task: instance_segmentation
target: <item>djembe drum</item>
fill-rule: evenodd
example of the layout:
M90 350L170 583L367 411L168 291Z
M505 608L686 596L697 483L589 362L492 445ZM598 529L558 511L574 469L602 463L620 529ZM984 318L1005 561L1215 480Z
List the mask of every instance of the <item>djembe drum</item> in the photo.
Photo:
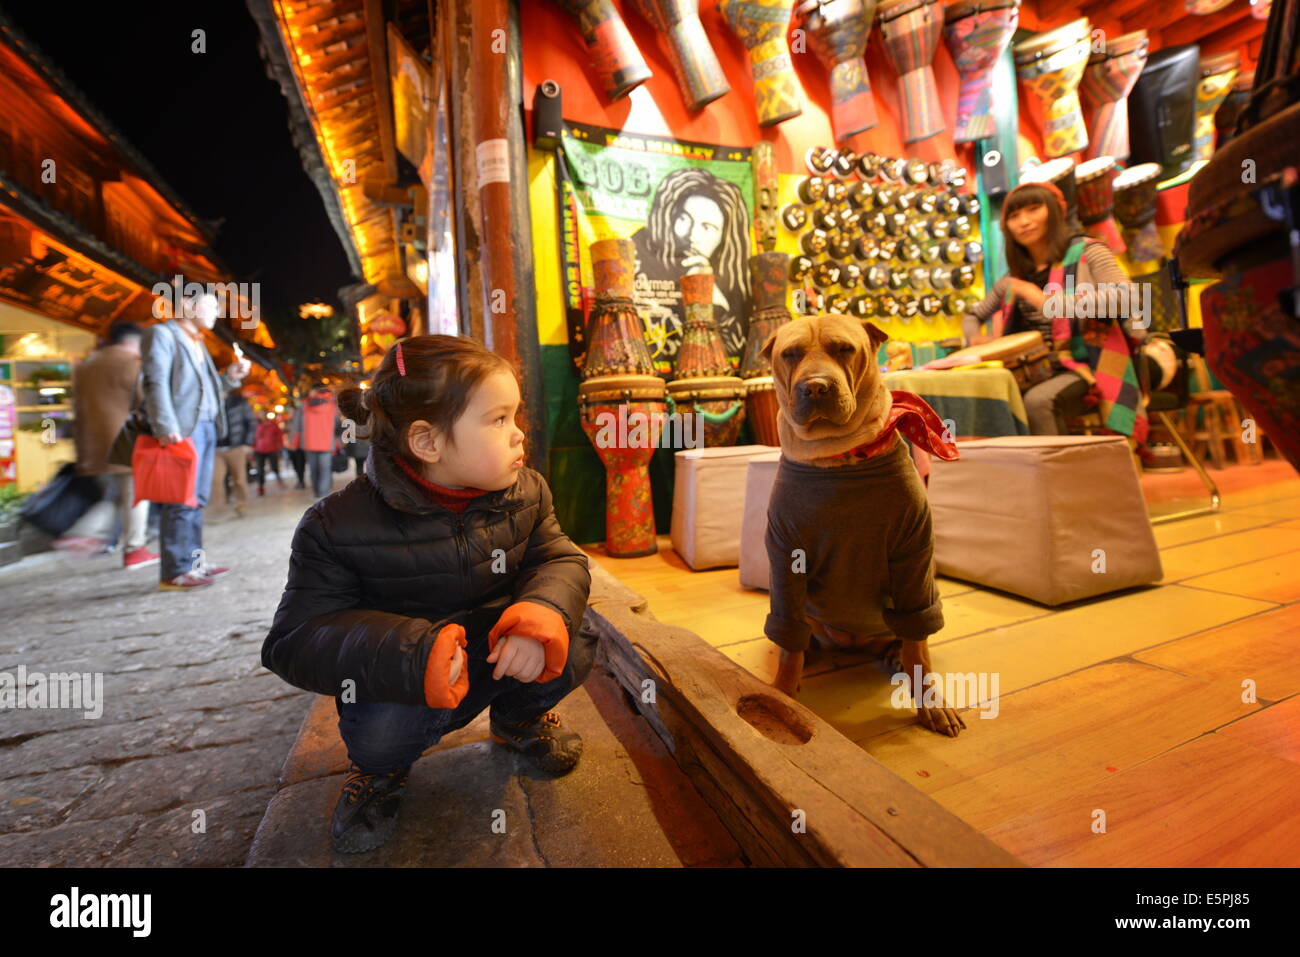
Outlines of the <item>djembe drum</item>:
M1079 221L1087 235L1105 242L1114 253L1122 253L1126 248L1113 217L1114 201L1113 182L1119 171L1113 158L1109 156L1101 156L1078 164L1075 170L1076 198Z
M818 57L829 70L832 104L832 125L836 141L843 141L858 133L874 128L879 123L863 55L876 6L876 0L820 0L803 21L809 44Z
M1087 156L1093 158L1109 155L1121 163L1129 157L1129 142L1128 98L1147 61L1149 40L1146 30L1138 30L1118 37L1107 42L1104 50L1092 54L1080 83L1080 96L1089 133Z
M652 76L621 16L611 0L556 0L559 6L576 18L594 68L611 100L620 99Z
M1159 163L1146 163L1128 168L1118 175L1113 182L1115 216L1123 228L1123 238L1128 250L1128 258L1135 263L1158 261L1164 257L1164 249L1155 223L1157 190L1162 169Z
M1231 91L1240 66L1240 53L1233 50L1220 54L1202 58L1200 62L1201 79L1197 89L1193 135L1193 160L1210 160L1215 148L1215 114Z
M881 36L887 59L900 77L905 143L918 142L942 132L945 128L932 62L943 28L944 12L941 0L882 0L878 9Z
M642 15L667 40L667 49L680 89L689 108L697 111L731 90L699 18L698 0L632 0L633 4Z
M991 92L993 67L1008 45L1019 23L1019 0L958 0L946 8L943 37L960 75L960 85L954 142L972 142L993 136L996 132Z
M739 376L733 375L722 338L714 317L713 293L714 283L712 272L683 275L680 282L685 317L681 345L676 359L674 379L667 384L669 411L697 417L703 424L702 431L704 447L734 446L744 419L745 384Z
M1022 170L1020 174L1020 182L1050 182L1060 190L1066 202L1065 222L1072 233L1082 230L1077 211L1075 161L1067 157L1060 157Z
M600 240L590 246L596 298L588 322L588 350L578 394L581 427L591 441L606 470L606 550L612 557L631 557L656 553L657 549L648 465L658 444L656 439L666 411L664 380L653 374L653 363L644 340L644 325L632 302L635 248L630 240Z
M721 0L719 7L731 28L740 38L748 52L754 84L754 95L760 126L771 126L800 115L802 111L799 102L800 90L793 68L786 36L794 0Z
M1084 16L1047 33L1037 35L1015 45L1012 49L1018 76L1028 95L1030 111L1043 136L1045 152L1048 158L1062 157L1086 148L1089 141L1078 93L1078 88L1090 55L1090 21Z
M777 428L777 405L770 362L761 352L769 337L791 317L786 304L788 257L785 253L767 252L750 257L751 286L753 298L753 309L739 372L744 381L746 413L758 442L765 445L780 446Z

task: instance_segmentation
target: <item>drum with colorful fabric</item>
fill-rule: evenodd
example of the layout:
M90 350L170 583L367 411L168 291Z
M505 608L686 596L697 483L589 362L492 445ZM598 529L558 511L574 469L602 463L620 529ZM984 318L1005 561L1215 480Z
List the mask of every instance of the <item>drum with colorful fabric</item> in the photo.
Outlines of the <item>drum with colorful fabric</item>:
M832 126L836 141L843 141L858 133L874 128L879 122L863 55L876 7L876 0L819 0L807 13L803 23L809 45L829 71L832 105Z
M778 409L773 376L767 375L744 379L746 413L750 421L755 438L759 444L779 447L780 443L777 427Z
M653 554L657 551L654 516L648 467L666 425L665 383L659 377L646 375L600 376L580 382L578 389L581 427L590 440L606 471L606 552L613 557L632 557Z
M935 136L945 129L936 81L932 63L943 27L944 12L941 0L882 0L879 6L880 31L887 59L899 75L904 123L904 143L913 143Z
M744 416L745 387L741 378L732 374L722 337L714 317L713 293L714 281L711 272L681 276L680 283L685 316L681 345L674 368L675 378L666 385L670 412L691 413L702 417L704 444L709 447L735 444ZM674 410L674 404L684 404L686 408Z
M1076 191L1075 161L1067 157L1061 157L1038 165L1025 168L1020 173L1020 182L1049 182L1056 186L1061 192L1066 201L1067 207L1065 217L1066 223L1072 232L1077 232L1082 228L1078 217Z
M996 132L991 92L993 67L1008 45L1018 25L1020 0L958 0L946 7L943 37L960 75L960 85L954 142L971 142L991 137Z
M1056 29L1018 43L1012 49L1020 81L1028 93L1030 111L1043 136L1045 153L1050 158L1062 157L1086 148L1089 140L1078 95L1078 88L1090 54L1089 19L1082 17Z
M652 76L621 15L611 0L556 0L559 5L577 19L592 64L611 100L620 99Z
M1000 314L994 321L995 338L983 344L967 347L945 358L945 366L951 368L959 365L959 360L967 359L970 363L998 361L1011 372L1021 393L1052 377L1054 373L1050 350L1040 332L1026 332L1007 335L996 335L1005 325L1005 314Z
M1215 113L1230 93L1240 67L1240 54L1235 49L1222 54L1202 58L1200 62L1201 78L1197 90L1193 136L1193 160L1209 160L1213 154L1215 146Z
M1128 98L1147 61L1149 42L1147 31L1138 30L1107 41L1104 50L1092 54L1080 84L1080 95L1089 132L1088 158L1110 155L1118 162L1124 162L1130 154L1129 139Z
M786 37L794 0L721 0L719 7L731 28L740 38L748 53L754 85L754 95L760 126L771 126L800 115L800 88L793 70L790 52Z
M690 109L697 110L730 92L730 87L699 18L698 0L632 0L633 5L666 41L667 50L685 101Z
M657 444L658 428L666 408L664 382L654 374L653 362L645 342L644 325L632 302L636 246L629 240L601 240L591 244L595 300L588 321L588 349L578 392L581 424L606 469L606 543L610 556L628 557L653 553L657 550L648 466Z
M1137 263L1157 261L1163 258L1164 250L1155 222L1156 210L1156 195L1162 169L1159 163L1143 163L1125 170L1116 177L1113 183L1115 216L1123 228L1123 238L1128 250L1128 257L1131 262Z
M1103 241L1117 254L1124 252L1126 248L1112 215L1114 206L1113 182L1119 172L1114 159L1109 156L1102 156L1079 163L1075 170L1076 194L1079 220L1086 234Z
M1190 183L1187 221L1177 240L1176 253L1184 274L1190 277L1220 280L1202 291L1200 302L1207 360L1216 376L1251 413L1244 425L1261 428L1293 466L1300 470L1300 278L1288 223L1300 213L1300 191L1295 178L1295 144L1300 141L1300 101L1271 113L1221 147ZM1300 77L1300 44L1292 31L1290 44L1277 44L1279 16L1296 15L1300 3L1279 1L1273 11L1259 63L1261 84L1273 78ZM1241 172L1247 159L1253 164L1255 178L1244 183Z
M736 376L714 376L676 379L667 383L667 392L670 414L675 413L685 422L689 422L693 416L702 421L703 446L711 448L734 445L744 420L747 389L745 381ZM701 435L700 424L693 424L693 435Z

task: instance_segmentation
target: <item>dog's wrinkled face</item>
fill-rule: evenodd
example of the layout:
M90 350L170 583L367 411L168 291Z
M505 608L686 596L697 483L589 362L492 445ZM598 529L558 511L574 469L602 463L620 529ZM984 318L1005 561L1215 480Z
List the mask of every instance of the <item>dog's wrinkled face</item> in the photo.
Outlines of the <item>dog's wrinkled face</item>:
M860 403L871 400L881 387L876 355L879 344L888 337L875 326L838 314L795 319L780 327L766 343L763 351L771 362L778 406L801 437L811 439L840 434L858 417Z

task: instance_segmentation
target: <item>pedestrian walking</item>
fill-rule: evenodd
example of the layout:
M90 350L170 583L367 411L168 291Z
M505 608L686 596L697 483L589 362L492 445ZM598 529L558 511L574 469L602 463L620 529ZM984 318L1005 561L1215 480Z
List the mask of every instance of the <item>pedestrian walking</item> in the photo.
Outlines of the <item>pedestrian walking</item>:
M285 444L284 434L273 413L268 413L264 419L257 424L253 447L256 459L256 468L259 496L265 495L265 482L267 466L271 466L278 485L284 485L280 473L280 456Z
M245 517L248 498L248 460L252 447L257 425L251 406L236 386L228 389L225 398L225 410L227 422L227 434L216 443L210 501L216 508L216 503L225 501L225 484L227 473L230 477L234 499L234 517L241 518Z
M74 369L72 381L77 474L95 476L104 489L104 498L54 545L58 547L72 546L88 550L110 550L115 538L120 538L124 569L146 568L159 563L159 556L147 548L149 501L134 502L134 484L130 467L108 463L108 452L130 413L140 402L139 384L143 330L133 322L118 321L111 324L106 341Z
M340 428L338 407L334 393L321 382L317 380L301 406L301 447L304 452L314 495L322 499L331 489L333 471L332 464L333 455L341 447L337 437Z

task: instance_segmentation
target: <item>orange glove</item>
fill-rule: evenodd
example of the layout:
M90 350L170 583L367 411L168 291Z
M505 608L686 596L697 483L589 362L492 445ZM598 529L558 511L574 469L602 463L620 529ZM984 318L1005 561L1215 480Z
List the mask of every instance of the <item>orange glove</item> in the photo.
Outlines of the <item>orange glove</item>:
M541 674L535 679L538 684L553 680L562 674L567 661L569 634L562 615L551 607L526 600L514 603L506 608L488 636L489 654L493 651L499 638L504 635L517 635L533 639L544 645L545 665Z
M450 669L457 647L463 650L467 644L465 629L460 624L446 624L438 634L429 653L424 676L424 693L427 705L432 708L452 709L458 706L469 690L469 663L467 659L462 663L461 672L455 684L449 684Z

